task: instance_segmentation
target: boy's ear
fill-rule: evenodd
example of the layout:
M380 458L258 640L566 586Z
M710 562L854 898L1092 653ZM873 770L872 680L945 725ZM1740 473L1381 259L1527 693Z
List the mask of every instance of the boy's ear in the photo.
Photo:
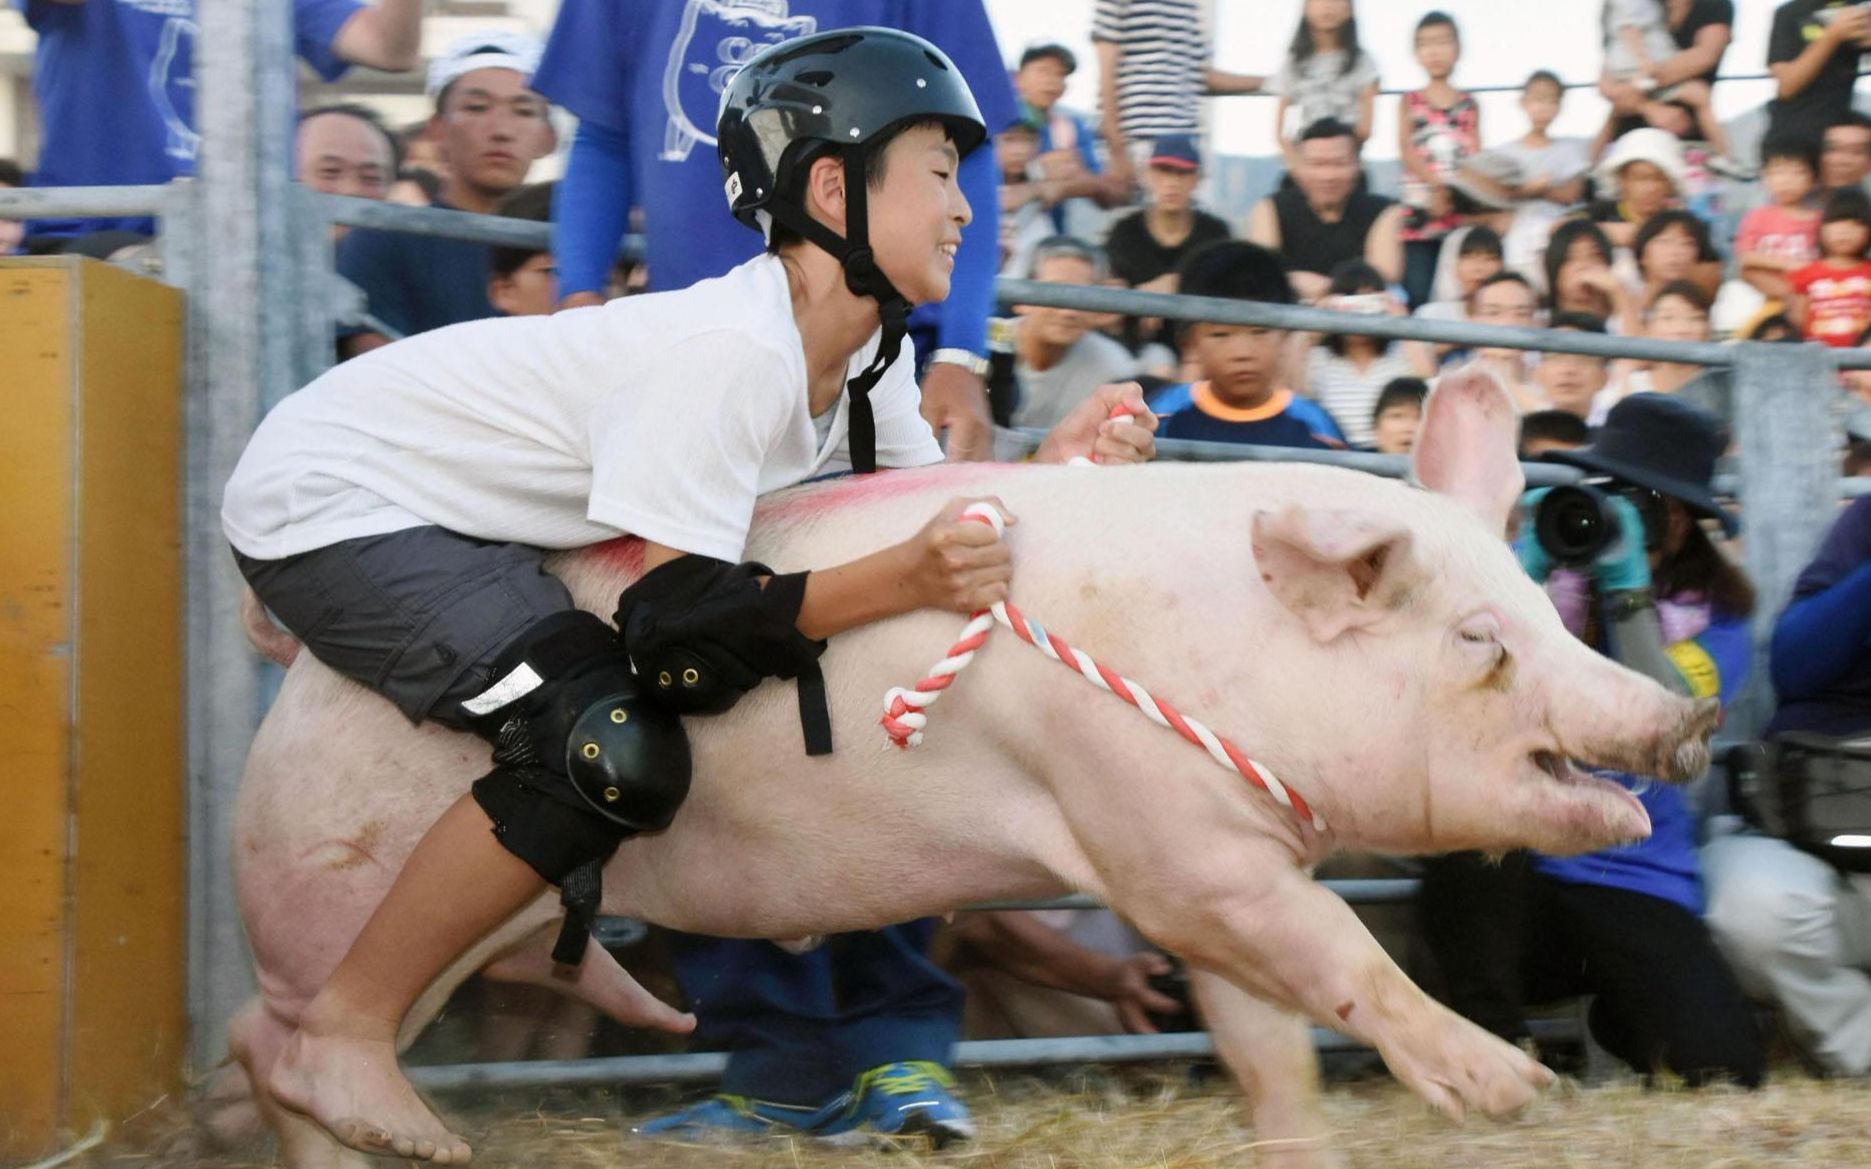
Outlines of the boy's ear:
M806 200L808 213L813 213L842 234L845 224L846 209L845 194L845 170L842 158L834 154L829 154L814 160L808 171L806 181Z
M513 309L513 298L514 286L511 276L491 276L488 281L487 290L489 302L496 310L505 315L515 315Z

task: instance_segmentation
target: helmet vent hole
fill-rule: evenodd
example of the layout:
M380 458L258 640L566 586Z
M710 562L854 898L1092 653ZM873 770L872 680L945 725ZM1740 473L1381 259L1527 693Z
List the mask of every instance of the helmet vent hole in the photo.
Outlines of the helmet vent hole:
M828 70L812 70L796 74L796 80L803 84L813 86L822 86L830 84L834 79L834 74Z
M925 49L924 53L926 57L934 67L943 72L948 72L948 66L941 58Z

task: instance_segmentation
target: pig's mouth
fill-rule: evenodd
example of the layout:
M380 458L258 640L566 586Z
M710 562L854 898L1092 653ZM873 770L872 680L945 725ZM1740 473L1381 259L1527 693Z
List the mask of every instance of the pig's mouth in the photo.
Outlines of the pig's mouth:
M1651 829L1648 814L1634 794L1621 784L1599 777L1577 766L1565 755L1551 749L1536 749L1527 755L1529 766L1540 776L1540 785L1559 799L1549 807L1566 827L1563 846L1546 845L1545 850L1557 853L1582 851L1645 838Z

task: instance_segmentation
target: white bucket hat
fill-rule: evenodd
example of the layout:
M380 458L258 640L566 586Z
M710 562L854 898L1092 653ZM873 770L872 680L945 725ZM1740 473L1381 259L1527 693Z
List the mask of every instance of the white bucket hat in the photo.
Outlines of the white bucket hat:
M1615 141L1610 151L1599 166L1596 177L1601 197L1613 199L1621 198L1619 174L1623 168L1634 162L1649 162L1665 173L1679 196L1686 195L1686 167L1680 140L1666 131L1651 126L1630 131Z
M426 86L429 96L435 97L461 76L485 68L513 69L530 82L543 53L543 46L537 38L527 33L502 29L489 29L457 38L432 60L428 69Z

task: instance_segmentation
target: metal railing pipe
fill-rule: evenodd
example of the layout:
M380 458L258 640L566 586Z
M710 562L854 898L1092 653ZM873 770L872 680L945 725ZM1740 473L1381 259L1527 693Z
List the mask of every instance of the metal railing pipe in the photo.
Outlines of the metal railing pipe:
M23 188L0 188L0 218L10 219L157 216L162 214L175 194L171 185L153 185Z

